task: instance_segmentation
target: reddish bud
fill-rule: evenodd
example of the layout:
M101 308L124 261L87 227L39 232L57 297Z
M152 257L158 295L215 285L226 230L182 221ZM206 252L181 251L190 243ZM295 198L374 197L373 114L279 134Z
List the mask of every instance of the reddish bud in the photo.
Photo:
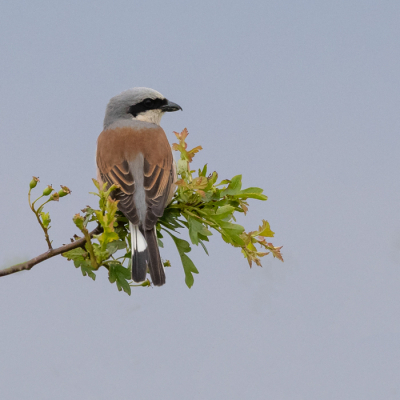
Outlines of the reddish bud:
M60 185L61 186L61 190L58 191L58 194L60 198L65 196L71 193L71 191L68 187Z
M33 176L31 181L30 184L30 189L32 189L36 187L38 182L40 182L39 179L39 178Z
M53 190L52 186L50 185L48 185L43 191L43 195L46 196L50 195Z
M50 198L51 201L59 201L59 197L60 197L58 193L56 192L52 193L52 194Z

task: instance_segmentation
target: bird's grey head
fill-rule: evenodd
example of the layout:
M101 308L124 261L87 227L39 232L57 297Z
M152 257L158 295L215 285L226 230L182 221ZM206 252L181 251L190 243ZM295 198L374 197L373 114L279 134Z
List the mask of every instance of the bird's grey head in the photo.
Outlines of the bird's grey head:
M121 123L134 119L156 124L159 125L162 117L165 112L177 111L182 109L178 104L168 101L161 93L149 88L137 87L125 91L111 98L107 106L104 122L104 129L106 129L115 122L120 121Z

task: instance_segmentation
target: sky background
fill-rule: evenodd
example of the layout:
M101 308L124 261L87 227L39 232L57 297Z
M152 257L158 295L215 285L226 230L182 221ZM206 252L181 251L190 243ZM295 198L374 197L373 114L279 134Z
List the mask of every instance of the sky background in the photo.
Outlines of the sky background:
M109 98L133 86L152 87L183 107L183 112L165 115L161 124L172 144L175 131L189 128L188 146L204 146L192 166L199 167L206 163L224 179L242 173L244 187L261 186L270 199L266 202L251 201L249 215L241 221L248 230L253 230L264 217L275 232L274 245L283 245L284 263L266 256L262 266L250 269L239 251L213 236L208 256L198 247L190 255L200 272L192 288L187 289L176 249L168 241L161 257L171 260L173 267L167 270L167 284L160 288L134 288L131 298L109 283L105 269L99 272L95 283L60 256L24 272L0 278L0 380L2 400L132 399L272 399L277 400L400 399L400 177L399 137L400 121L400 3L396 1L180 1L1 1L0 7L0 175L1 239L0 266L5 267L35 256L46 250L44 238L27 203L27 188L32 175L39 176L42 184L67 185L73 194L48 207L53 219L50 232L55 245L65 244L76 231L71 217L88 204L96 205L91 178L95 176L95 148Z

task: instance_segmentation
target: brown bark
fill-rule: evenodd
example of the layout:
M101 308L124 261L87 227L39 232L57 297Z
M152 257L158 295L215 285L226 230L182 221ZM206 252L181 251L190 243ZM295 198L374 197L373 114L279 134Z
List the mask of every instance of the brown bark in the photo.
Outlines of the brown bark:
M25 270L30 270L34 266L42 262L55 256L76 248L81 247L86 243L86 238L82 238L75 241L57 248L50 250L44 253L39 255L28 261L0 270L0 277L8 275ZM89 233L91 237L102 232L102 228L99 226Z

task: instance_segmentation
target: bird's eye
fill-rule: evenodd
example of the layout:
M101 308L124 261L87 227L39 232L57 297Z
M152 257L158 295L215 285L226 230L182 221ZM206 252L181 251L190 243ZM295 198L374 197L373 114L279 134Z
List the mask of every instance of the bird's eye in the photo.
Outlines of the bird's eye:
M144 106L148 107L152 106L153 102L153 100L151 99L145 99L143 102Z

